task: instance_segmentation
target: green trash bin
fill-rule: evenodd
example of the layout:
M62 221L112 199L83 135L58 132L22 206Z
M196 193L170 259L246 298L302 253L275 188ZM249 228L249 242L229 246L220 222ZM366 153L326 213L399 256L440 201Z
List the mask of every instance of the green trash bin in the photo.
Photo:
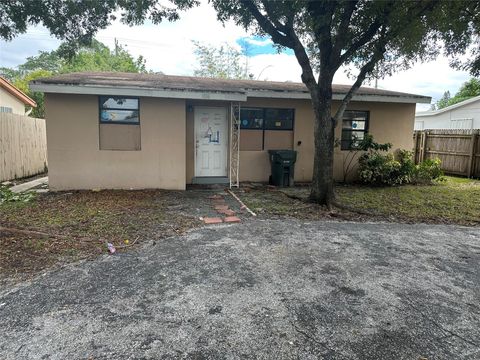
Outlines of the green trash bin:
M287 186L294 186L294 165L296 161L297 152L292 150L269 150L268 152L270 157L271 169L270 183L273 185L282 187Z

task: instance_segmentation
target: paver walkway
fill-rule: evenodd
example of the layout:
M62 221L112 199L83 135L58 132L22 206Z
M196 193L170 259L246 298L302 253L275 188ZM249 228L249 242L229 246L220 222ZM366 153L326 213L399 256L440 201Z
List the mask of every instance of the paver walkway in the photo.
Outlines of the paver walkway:
M241 218L237 216L235 211L226 203L225 197L229 197L235 201L229 194L216 193L207 197L211 201L211 205L218 215L214 217L207 216L203 217L204 223L208 225L212 224L227 223L237 223L241 222ZM236 211L242 211L242 210L239 206L235 206L240 209Z

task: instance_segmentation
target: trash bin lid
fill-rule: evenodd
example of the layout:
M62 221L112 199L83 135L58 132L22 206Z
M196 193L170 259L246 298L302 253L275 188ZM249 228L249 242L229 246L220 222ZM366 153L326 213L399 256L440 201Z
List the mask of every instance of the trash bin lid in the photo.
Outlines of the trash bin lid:
M269 155L275 160L290 160L293 162L297 161L296 160L297 152L293 150L268 150Z

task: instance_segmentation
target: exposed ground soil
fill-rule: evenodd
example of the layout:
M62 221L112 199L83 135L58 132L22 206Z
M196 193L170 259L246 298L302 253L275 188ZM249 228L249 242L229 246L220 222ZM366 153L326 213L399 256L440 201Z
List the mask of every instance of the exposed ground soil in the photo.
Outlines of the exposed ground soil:
M27 203L19 202L5 203L0 206L0 279L13 276L22 279L54 265L95 257L107 250L106 243L113 243L119 252L126 251L131 247L140 245L145 239L156 240L182 233L201 224L196 214L189 209L188 197L185 192L153 191L78 191L40 194L32 201Z
M37 194L33 201L0 203L0 280L17 281L28 278L48 268L84 259L92 259L107 251L106 243L112 243L120 253L138 247L147 240L157 241L203 225L201 218L207 216L217 216L208 197L216 193L223 194L230 208L241 214L243 221L251 216L241 211L239 204L231 197L225 193L223 188L206 189L195 187L187 191L83 191ZM308 202L308 187L277 189L263 185L246 184L235 191L248 206L257 213L259 220L294 218L305 220L382 221L412 223L453 224L480 226L480 181L449 177L446 182L431 186L405 186L393 188L374 188L356 185L338 186L336 190L338 201L347 207L330 210Z

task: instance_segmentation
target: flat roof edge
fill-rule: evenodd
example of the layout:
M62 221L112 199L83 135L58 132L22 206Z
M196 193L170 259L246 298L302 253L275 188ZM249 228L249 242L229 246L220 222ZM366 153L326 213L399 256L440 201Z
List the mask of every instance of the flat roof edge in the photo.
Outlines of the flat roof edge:
M309 92L287 91L255 90L246 90L245 92L223 91L197 91L149 88L117 86L50 84L32 82L29 86L34 91L38 91L48 93L54 93L96 95L114 95L155 97L202 100L220 100L245 102L248 97L257 98L300 99L311 99ZM352 101L369 102L404 103L430 103L432 98L428 97L402 96L370 94L358 94L353 96ZM333 93L333 100L343 100L345 94Z
M369 102L405 103L431 103L431 97L426 97L402 96L367 94L357 94L353 96L352 101ZM282 92L278 91L252 90L247 90L247 97L262 98L298 99L311 99L310 94L306 92L290 92L286 91ZM345 94L334 93L332 96L333 100L343 100Z
M34 83L34 82L29 85L31 90L48 93L54 93L86 95L111 95L134 96L184 99L209 100L246 101L246 95L238 92L185 91L177 90L146 88L137 88L113 86L99 86L77 85L50 84Z

